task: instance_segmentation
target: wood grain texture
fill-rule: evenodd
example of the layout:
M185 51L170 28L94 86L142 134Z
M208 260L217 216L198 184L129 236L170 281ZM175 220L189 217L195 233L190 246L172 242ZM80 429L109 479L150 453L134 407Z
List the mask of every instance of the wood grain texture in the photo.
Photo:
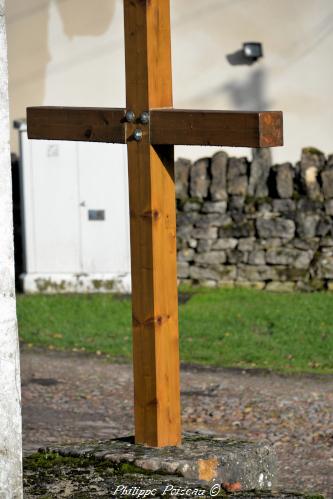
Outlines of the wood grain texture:
M260 112L259 115L260 142L260 147L268 147L283 146L283 112Z
M134 388L135 404L135 430L136 442L155 446L178 445L180 441L180 401L177 288L176 274L176 223L173 145L154 147L150 145L149 126L141 126L144 133L142 142L137 143L132 140L128 142L131 244L133 337ZM151 107L172 106L170 32L169 0L124 0L125 26L127 108L133 110L137 115ZM133 131L137 125L128 125L129 140Z
M150 115L150 139L152 144L199 145L223 146L262 147L270 147L283 145L282 112L244 112L222 111L190 110L166 109L152 109Z
M126 143L126 124L124 121L125 110L118 108L86 108L64 107L31 107L27 109L27 118L28 138L33 139L82 141L95 142Z
M155 107L172 107L172 81L171 58L170 19L170 7L169 0L124 0L125 30L126 90L127 108L132 110L138 115L143 111Z

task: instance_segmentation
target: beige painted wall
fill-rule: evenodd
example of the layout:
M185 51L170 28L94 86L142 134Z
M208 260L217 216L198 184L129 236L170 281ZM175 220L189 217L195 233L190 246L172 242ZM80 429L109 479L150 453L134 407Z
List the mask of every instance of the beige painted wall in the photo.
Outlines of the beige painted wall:
M301 147L312 144L328 153L333 152L333 67L332 63L333 43L333 4L331 0L220 0L171 0L173 57L174 105L178 107L233 109L282 109L285 114L285 148L274 149L274 160L298 160ZM8 5L8 23L11 112L12 119L24 117L26 105L58 105L125 106L125 89L122 0L9 0ZM224 56L239 49L244 41L259 41L263 42L265 58L252 66L231 66ZM192 158L212 153L210 149L192 148L177 148L176 154ZM17 149L14 131L12 135L12 149ZM235 153L248 154L249 150L241 149Z

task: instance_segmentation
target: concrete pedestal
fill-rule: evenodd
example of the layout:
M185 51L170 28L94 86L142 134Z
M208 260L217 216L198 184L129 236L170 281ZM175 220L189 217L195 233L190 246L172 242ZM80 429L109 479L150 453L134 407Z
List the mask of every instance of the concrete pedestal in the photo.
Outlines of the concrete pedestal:
M190 497L227 497L234 496L241 499L259 498L264 499L278 498L283 499L309 498L306 494L278 491L274 490L276 471L276 462L274 453L269 445L257 443L226 440L218 437L186 434L181 447L152 448L134 444L131 438L40 449L39 453L26 458L25 467L25 497L28 499L44 493L49 497Z

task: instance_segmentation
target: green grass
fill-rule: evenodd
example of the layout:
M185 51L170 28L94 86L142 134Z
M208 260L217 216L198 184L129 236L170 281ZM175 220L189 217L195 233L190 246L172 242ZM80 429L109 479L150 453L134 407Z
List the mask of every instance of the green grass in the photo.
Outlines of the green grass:
M235 289L231 290L197 290L190 300L179 308L181 359L187 362L224 366L267 368L288 372L333 372L333 295L325 292L309 294L299 293L277 294L252 290ZM118 299L110 295L97 295L35 295L19 295L17 301L20 339L30 346L41 346L49 348L87 351L109 355L113 358L131 359L131 305L129 299Z

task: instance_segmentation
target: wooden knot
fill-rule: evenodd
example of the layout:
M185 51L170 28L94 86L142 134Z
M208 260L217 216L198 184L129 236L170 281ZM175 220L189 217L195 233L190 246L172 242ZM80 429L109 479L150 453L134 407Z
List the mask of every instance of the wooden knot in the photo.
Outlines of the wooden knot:
M154 210L151 210L144 212L142 216L145 218L148 218L153 220L156 221L160 218L161 214L160 213L157 209L152 209Z

